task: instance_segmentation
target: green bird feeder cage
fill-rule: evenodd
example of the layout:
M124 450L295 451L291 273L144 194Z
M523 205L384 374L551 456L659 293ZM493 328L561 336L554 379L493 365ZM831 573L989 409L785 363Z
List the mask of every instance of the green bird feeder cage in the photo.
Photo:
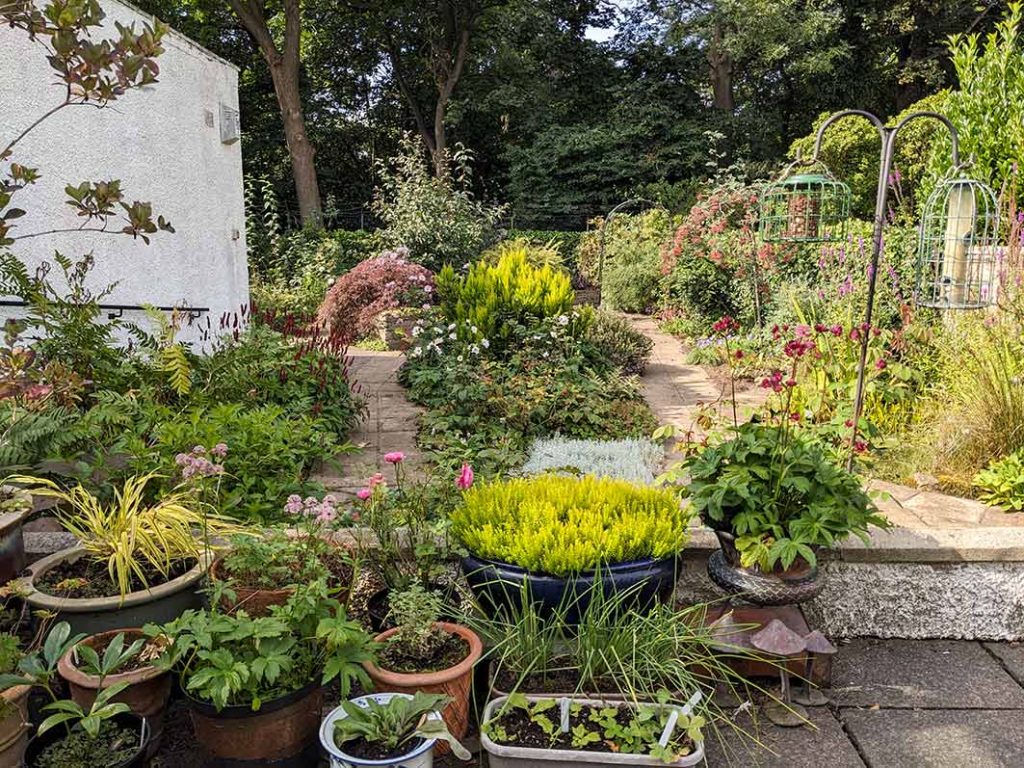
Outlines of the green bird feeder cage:
M996 304L999 284L1000 261L1004 250L999 246L1000 212L996 195L990 187L973 179L958 177L941 180L927 200L921 219L916 276L916 297L918 305L946 310L961 309L979 309Z
M836 179L820 161L812 161L809 165L799 160L787 168L780 179L769 184L759 198L759 229L762 239L767 242L827 242L845 239L847 222L850 214L851 191L846 184ZM803 166L798 173L793 172L797 166Z

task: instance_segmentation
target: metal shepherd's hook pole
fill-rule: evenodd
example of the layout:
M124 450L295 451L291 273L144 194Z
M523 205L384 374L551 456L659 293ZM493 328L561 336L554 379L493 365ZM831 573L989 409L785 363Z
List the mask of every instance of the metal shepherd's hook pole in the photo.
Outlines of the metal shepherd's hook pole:
M867 357L872 325L878 267L882 249L890 174L892 170L895 142L900 130L908 123L919 118L935 119L944 124L951 134L952 144L951 155L954 168L959 166L959 144L957 130L945 116L934 112L917 112L910 114L893 127L887 127L880 118L869 112L861 110L845 110L831 115L819 128L816 137L812 162L818 162L824 132L831 125L841 119L853 116L862 117L872 123L878 131L881 141L880 161L877 187L871 258L869 269L867 302L863 325L857 330L860 335L860 348L852 431L847 469L852 471L855 463L857 440L864 403Z
M602 302L603 298L603 273L605 261L606 235L607 228L616 213L625 207L640 203L646 203L650 205L654 205L653 201L645 198L638 197L625 200L612 208L602 221L600 236L599 255L598 274L599 306Z

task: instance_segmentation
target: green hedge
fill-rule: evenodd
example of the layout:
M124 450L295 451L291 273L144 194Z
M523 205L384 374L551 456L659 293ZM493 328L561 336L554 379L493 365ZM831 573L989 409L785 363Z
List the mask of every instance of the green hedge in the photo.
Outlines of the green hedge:
M543 245L553 240L558 244L562 256L568 261L573 259L580 240L584 234L584 232L568 231L513 229L508 231L507 238L512 239L520 238L525 239L534 244Z

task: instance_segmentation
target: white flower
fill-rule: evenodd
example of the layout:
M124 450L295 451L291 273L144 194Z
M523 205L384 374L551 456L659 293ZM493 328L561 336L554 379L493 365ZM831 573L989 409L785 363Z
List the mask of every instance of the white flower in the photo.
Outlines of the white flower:
M449 339L454 340L456 340L457 336L455 332L449 334Z
M471 331L474 335L478 333L478 329L475 325L471 325L470 328Z
M472 354L477 355L480 353L480 349L478 345L474 344L470 346L470 350Z
M563 326L568 325L569 321L568 316L564 315L560 315L557 319L558 323Z
M411 352L411 356L413 357L417 357L421 355L422 350L419 348L414 348Z
M455 329L456 328L456 324L455 323L451 323L450 325L449 323L447 330L451 331Z
M464 359L462 355L458 355L457 357L457 361L461 363Z
M490 344L489 340L485 338L481 340L481 344L485 349L489 348Z
M413 337L417 337L419 336L421 332L421 328L419 325L415 325L412 329L412 335Z

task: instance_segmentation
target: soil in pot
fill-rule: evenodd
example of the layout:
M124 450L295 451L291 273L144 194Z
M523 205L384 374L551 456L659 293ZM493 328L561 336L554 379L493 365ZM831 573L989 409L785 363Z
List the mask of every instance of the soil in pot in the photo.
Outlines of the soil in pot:
M106 564L84 556L73 561L67 560L57 564L35 579L35 587L46 594L58 597L82 599L90 599L119 596L121 592L118 586L111 578ZM183 575L194 568L198 562L195 558L173 562L167 577L145 564L141 564L145 572L146 582L142 582L137 576L132 575L129 592L138 592L158 586Z
M100 766L120 766L128 764L140 754L140 733L138 728L117 719L104 721L95 740L79 728L73 728L70 734L66 734L59 726L51 733L59 734L59 739L53 740L37 751L30 746L26 759L27 768L96 768Z
M386 644L378 653L378 666L384 669L405 674L431 673L443 671L456 666L470 654L470 644L460 636L447 633L442 644L427 658L409 654L406 649L395 643Z
M602 712L599 708L581 704L576 715L570 711L568 732L557 731L554 735L550 735L522 709L509 709L499 718L500 726L508 737L499 743L503 746L549 750L564 750L603 753L618 751L607 744L603 732L604 728L591 719L591 714ZM620 707L614 717L615 722L622 728L628 728L637 715L630 707ZM674 741L678 753L691 754L696 746L683 734ZM586 742L579 740L573 743L573 730L579 726L586 732L598 734L599 739ZM558 712L557 708L546 714L557 722ZM654 744L660 734L660 729L654 737Z
M405 743L394 749L389 750L380 744L369 742L364 739L358 739L344 743L340 748L346 754L352 757L367 760L381 761L398 759L415 751L424 743L424 739L416 739Z

